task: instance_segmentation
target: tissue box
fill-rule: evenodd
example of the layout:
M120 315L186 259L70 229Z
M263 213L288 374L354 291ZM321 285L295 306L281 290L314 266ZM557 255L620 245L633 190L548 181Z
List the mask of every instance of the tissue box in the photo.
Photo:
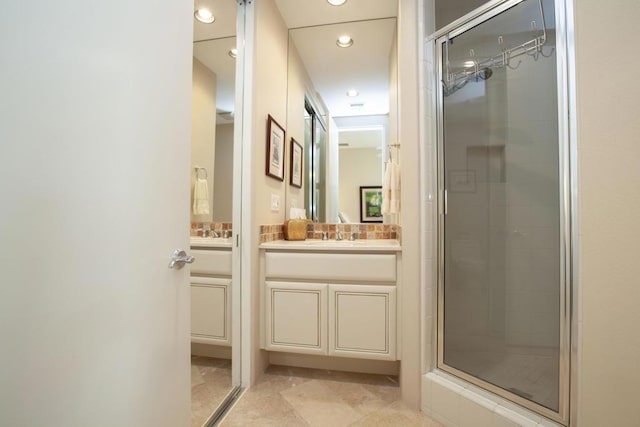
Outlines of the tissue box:
M287 240L305 240L307 232L307 225L309 222L309 220L287 220L284 224L284 238Z

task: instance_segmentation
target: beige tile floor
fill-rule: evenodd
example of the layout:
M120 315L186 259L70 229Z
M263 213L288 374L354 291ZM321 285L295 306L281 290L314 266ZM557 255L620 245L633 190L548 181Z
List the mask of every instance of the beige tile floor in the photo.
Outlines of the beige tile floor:
M400 391L396 377L275 366L271 366L256 386L246 391L220 424L222 427L243 426L324 426L332 427L351 426L409 426L442 427L440 424L421 414L406 407L400 400Z
M192 427L201 427L208 419L224 399L231 389L231 360L211 358L196 356L192 356L191 361L191 423Z

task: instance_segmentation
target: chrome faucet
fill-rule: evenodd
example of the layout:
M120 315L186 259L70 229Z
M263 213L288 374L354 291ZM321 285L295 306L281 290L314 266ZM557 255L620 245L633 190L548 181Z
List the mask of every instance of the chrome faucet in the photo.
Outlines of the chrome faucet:
M350 235L349 240L351 241L355 241L357 238L357 233L353 232Z
M209 229L203 229L202 234L203 237L214 237L212 238L220 237L220 235L217 231Z
M341 231L336 231L336 240L341 241L339 240L343 240L343 236Z
M327 231L323 231L322 234L322 240L328 240L328 233Z
M223 234L223 238L230 238L232 235L232 231L230 230L224 230Z

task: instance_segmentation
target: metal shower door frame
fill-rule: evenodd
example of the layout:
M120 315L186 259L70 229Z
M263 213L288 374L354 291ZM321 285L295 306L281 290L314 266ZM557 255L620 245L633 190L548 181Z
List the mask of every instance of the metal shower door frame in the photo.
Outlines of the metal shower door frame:
M570 133L571 124L569 114L573 106L570 95L569 66L567 39L569 26L566 19L566 0L555 0L556 48L558 124L558 135L560 214L560 302L559 411L557 412L459 370L444 363L444 281L445 261L444 242L446 207L444 148L444 101L442 81L444 65L443 44L452 38L464 33L526 0L493 0L438 31L427 39L427 43L434 43L436 71L434 85L436 96L437 178L438 217L437 222L437 289L436 368L457 377L559 423L569 425L572 366L571 361L577 356L572 350L572 323L575 319L575 314L572 310L572 300L577 296L572 293L574 272L576 266L574 250L575 245L577 184L575 165L576 152Z

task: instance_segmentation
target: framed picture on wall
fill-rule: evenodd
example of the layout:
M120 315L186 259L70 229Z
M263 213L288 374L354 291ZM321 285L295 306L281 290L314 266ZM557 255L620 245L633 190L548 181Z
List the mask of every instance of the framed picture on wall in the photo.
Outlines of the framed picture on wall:
M280 181L284 181L285 130L275 120L271 115L268 115L267 136L266 165L266 175L270 176Z
M381 209L382 205L382 186L360 186L360 222L365 223L382 223L383 221L382 213Z
M290 163L290 185L298 188L302 188L303 166L303 148L301 144L297 142L294 138L291 138Z

